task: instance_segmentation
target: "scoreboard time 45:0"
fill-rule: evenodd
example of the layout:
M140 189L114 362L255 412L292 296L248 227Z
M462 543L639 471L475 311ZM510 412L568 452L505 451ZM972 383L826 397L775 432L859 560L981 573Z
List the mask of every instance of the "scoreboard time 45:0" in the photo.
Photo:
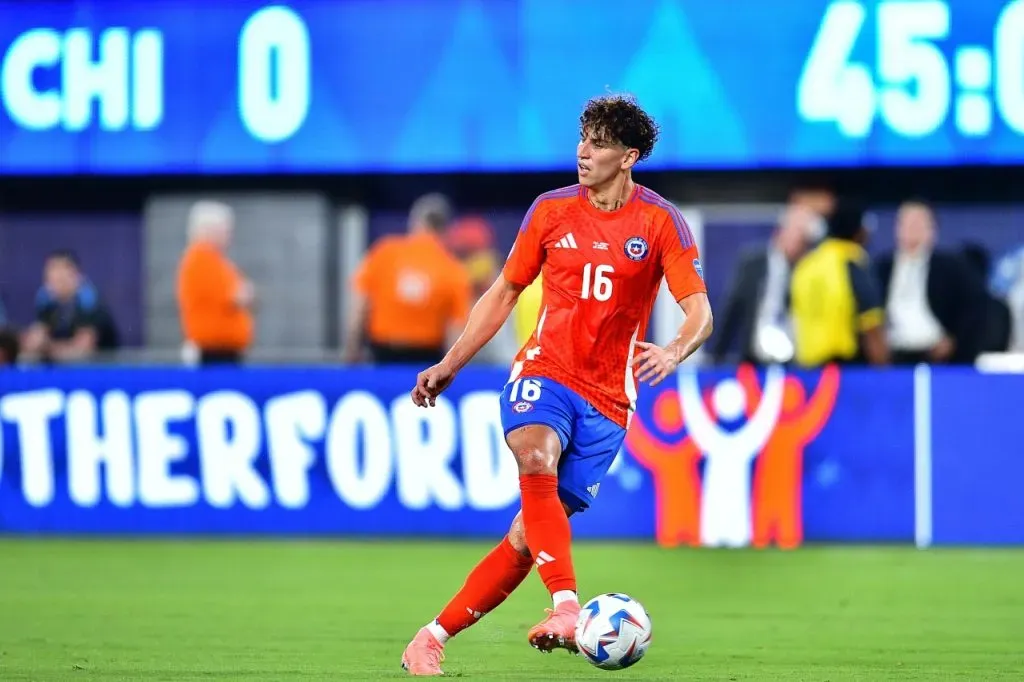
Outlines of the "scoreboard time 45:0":
M797 108L800 116L807 122L835 124L844 136L855 139L868 137L877 118L894 133L910 139L931 135L952 117L956 130L965 137L984 137L991 132L996 115L1013 131L1024 136L1024 0L1008 2L998 16L987 44L960 44L955 40L954 21L949 3L939 0L907 0L883 2L872 5L852 0L839 0L828 5L797 85ZM875 42L874 60L856 60L855 46L866 38ZM868 35L873 24L874 35Z

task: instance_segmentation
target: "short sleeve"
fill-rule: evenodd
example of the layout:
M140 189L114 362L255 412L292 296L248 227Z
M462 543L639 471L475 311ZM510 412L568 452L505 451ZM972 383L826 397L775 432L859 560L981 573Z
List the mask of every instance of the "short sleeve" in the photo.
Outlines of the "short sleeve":
M530 285L540 273L545 257L543 242L545 227L545 209L540 196L532 205L524 218L515 242L503 269L504 278L508 281L525 287Z
M662 225L660 236L660 258L663 271L670 290L676 301L680 301L696 293L706 293L707 289L703 276L703 270L696 244L689 227L677 210L671 208L666 211L665 221Z
M851 287L856 304L858 327L859 331L864 332L879 326L884 323L884 313L881 298L877 284L868 268L851 260L848 265Z

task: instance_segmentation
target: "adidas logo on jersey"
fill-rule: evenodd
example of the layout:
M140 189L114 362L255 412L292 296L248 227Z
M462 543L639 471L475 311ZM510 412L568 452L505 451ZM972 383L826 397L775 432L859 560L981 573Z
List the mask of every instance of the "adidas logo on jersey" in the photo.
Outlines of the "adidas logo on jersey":
M555 248L559 248L578 249L577 245L572 233L570 232L556 243Z

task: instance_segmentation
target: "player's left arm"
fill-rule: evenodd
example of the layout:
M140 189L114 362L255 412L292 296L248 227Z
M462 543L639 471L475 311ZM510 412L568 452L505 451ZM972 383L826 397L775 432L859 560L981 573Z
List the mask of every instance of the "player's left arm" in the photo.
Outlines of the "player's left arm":
M637 346L641 351L634 359L634 367L639 366L637 376L640 381L649 381L653 387L672 374L681 363L692 354L710 337L713 327L713 318L711 308L702 274L698 251L687 226L679 215L670 217L660 235L659 251L663 271L670 290L684 312L685 320L674 339L663 348L647 342L638 342Z

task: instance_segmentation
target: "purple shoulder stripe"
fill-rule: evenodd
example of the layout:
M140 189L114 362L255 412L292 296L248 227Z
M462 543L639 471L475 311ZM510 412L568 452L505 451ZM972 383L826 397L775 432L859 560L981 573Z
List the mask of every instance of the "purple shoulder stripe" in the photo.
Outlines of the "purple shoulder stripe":
M640 193L641 200L647 203L658 207L666 211L672 219L681 244L684 249L690 248L695 244L695 240L689 227L679 210L670 202L646 187L642 187Z
M529 225L535 211L544 201L552 199L560 199L573 197L579 193L580 189L580 185L574 185L557 189L539 195L532 204L524 217L519 231L524 232Z

